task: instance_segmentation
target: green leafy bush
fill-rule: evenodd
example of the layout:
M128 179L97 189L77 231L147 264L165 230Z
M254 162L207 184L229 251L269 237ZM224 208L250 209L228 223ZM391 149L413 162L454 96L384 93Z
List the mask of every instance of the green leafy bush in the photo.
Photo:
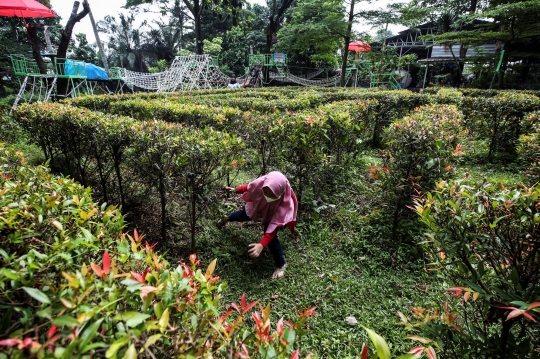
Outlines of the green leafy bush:
M407 205L411 204L411 196L430 190L437 179L450 177L454 172L458 157L462 154L464 149L461 143L465 136L465 131L461 128L462 116L455 106L431 105L417 108L413 114L391 124L384 132L385 141L388 147L386 153L386 162L382 168L373 168L371 172L373 177L384 177L385 187L392 203L394 213L393 224L393 235L395 239L399 218L403 216Z
M417 327L425 336L444 343L444 350L448 355L463 358L474 358L479 355L495 358L520 358L529 357L538 343L537 321L540 316L540 275L540 200L540 188L536 187L517 189L507 188L502 184L485 183L477 185L465 179L458 181L438 182L436 190L416 200L415 209L421 220L430 230L427 241L423 243L431 258L430 269L442 271L457 286L447 289L455 296L463 299L455 305L461 310L449 320L430 321L424 319L424 324ZM450 313L446 306L444 312Z
M524 117L529 113L540 109L540 98L530 95L513 92L503 92L494 97L464 97L462 101L462 107L466 121L466 126L470 131L473 136L487 141L489 145L488 160L493 161L497 153L504 153L512 159L517 155L516 148L518 139L522 132L521 124Z
M518 151L521 161L528 166L527 173L532 183L536 183L540 182L540 149L539 145L540 135L540 112L535 112L525 118L522 123L522 127L527 129L524 134L519 137L519 143L517 151Z
M29 134L30 140L41 146L53 167L69 174L84 184L99 183L104 199L117 200L123 207L149 195L156 195L161 205L161 234L165 241L169 220L167 208L171 196L176 195L189 201L189 211L185 205L192 242L192 250L194 250L195 222L193 218L200 216L198 211L194 211L196 197L198 207L218 180L227 176L227 167L243 146L241 138L210 129L189 128L178 124L171 124L161 121L138 121L128 117L115 116L59 104L44 103L39 105L19 106L13 116Z
M91 198L90 190L68 179L51 175L46 168L29 166L24 161L22 154L0 145L0 228L2 267L0 271L0 306L3 314L0 321L3 338L0 342L0 357L21 358L119 357L134 358L139 356L184 358L191 357L243 357L256 356L282 358L299 357L298 342L306 333L305 322L314 312L314 307L301 312L297 321L290 323L281 319L272 330L270 321L271 311L255 302L249 303L244 296L224 310L219 298L227 286L214 273L216 261L211 262L203 273L195 254L190 257L191 264L170 265L135 231L133 236L122 233L124 218L115 207L98 206Z

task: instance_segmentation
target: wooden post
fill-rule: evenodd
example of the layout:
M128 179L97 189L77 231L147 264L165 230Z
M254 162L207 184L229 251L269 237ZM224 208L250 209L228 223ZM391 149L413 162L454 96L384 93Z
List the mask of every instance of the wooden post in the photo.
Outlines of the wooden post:
M84 1L87 5L89 10L89 15L95 37L101 57L103 64L105 70L109 78L111 76L106 56L101 42L99 36L94 18L88 2L88 0L84 0Z

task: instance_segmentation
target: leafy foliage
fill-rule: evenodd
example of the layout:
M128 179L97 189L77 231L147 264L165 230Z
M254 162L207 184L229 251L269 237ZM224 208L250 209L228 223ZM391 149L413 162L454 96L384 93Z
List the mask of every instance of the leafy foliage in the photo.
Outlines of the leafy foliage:
M508 188L501 184L484 183L478 186L466 179L456 181L440 181L436 190L416 200L415 209L423 223L431 230L424 245L431 256L433 269L440 269L461 286L447 289L455 296L464 298L460 308L463 314L458 321L454 314L451 320L430 323L424 331L432 338L446 343L445 350L460 357L475 357L475 353L497 357L525 357L531 350L530 340L534 337L532 330L538 317L536 305L540 298L537 287L539 268L538 251L540 244L538 237L539 207L538 198L540 191L537 187L518 189Z
M455 171L456 160L463 152L463 146L460 142L465 138L465 131L461 128L462 116L454 106L432 105L417 108L413 114L391 124L385 131L385 137L388 148L386 155L387 160L382 168L374 168L371 175L375 177L384 176L385 186L395 204L394 205L394 215L393 234L395 239L399 219L403 214L404 207L410 203L412 196L431 189L436 179L450 177Z
M522 123L522 128L531 129L519 137L519 144L517 150L520 156L520 160L528 166L527 172L531 183L538 183L540 179L540 149L538 143L540 132L540 120L539 122L540 112L535 112L525 118Z
M314 307L301 312L297 321L290 323L281 319L273 330L270 321L270 307L263 307L256 302L247 303L245 295L223 312L219 299L227 285L213 274L217 263L214 259L203 272L195 255L190 256L191 264L182 263L174 268L166 261L135 231L132 236L123 233L124 219L116 207L99 206L91 199L90 190L68 179L51 175L46 168L26 165L21 153L0 145L0 153L3 172L0 177L1 191L0 233L3 239L0 251L4 265L0 272L2 318L0 325L7 338L0 341L0 348L12 358L37 357L65 357L89 355L110 358L123 357L132 358L143 352L150 356L184 357L191 356L232 355L246 357L253 355L270 355L277 358L299 357L298 341L306 332L305 325L307 318L315 314Z
M526 114L540 109L540 99L535 96L513 92L501 93L494 97L467 97L463 98L462 103L467 121L466 125L470 130L471 134L487 140L489 144L488 160L492 163L497 153L501 153L505 154L512 159L516 157L516 145L519 137L523 130L521 126L522 120Z

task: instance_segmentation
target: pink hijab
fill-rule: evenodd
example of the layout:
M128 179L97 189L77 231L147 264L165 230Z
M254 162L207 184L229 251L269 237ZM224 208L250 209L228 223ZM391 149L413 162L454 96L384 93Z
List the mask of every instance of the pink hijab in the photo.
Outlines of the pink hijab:
M282 226L287 224L294 237L294 227L296 224L296 218L298 206L296 197L286 177L280 172L275 171L259 178L248 184L247 191L243 193L241 197L246 203L246 213L252 220L259 221L264 223L269 222L266 233L271 233ZM273 192L275 196L281 196L278 200L269 203L265 198L263 192L263 187L268 187Z

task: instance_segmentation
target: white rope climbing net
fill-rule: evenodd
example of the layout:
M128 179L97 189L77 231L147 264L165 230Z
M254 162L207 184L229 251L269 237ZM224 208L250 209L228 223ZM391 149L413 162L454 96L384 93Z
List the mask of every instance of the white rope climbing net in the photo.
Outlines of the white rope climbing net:
M124 69L120 69L118 76L129 86L134 86L148 90L164 92L171 92L181 90L208 89L222 87L226 87L229 81L229 77L221 72L210 55L185 55L187 56L176 56L168 70L164 72L148 74L136 72ZM324 71L322 69L310 74L304 78L290 74L285 68L278 67L278 73L269 72L270 81L274 80L286 82L291 82L305 86L332 86L337 84L340 80L339 74L329 78L311 80ZM247 72L244 76L236 78L239 83L244 83L249 76Z
M221 72L210 55L188 55L175 57L170 67L167 71L158 73L148 74L136 72L124 69L119 74L120 78L128 84L136 86L144 89L165 92L170 92L180 90L207 89L226 86L229 77Z
M317 79L313 80L309 79L310 76L314 77L318 75L324 71L322 70L315 75L308 74L308 78L304 78L290 74L285 68L277 67L279 73L278 74L271 72L269 74L270 80L287 81L299 84L305 86L319 86L323 87L334 86L340 82L341 75L338 73L337 75L324 79ZM347 82L351 75L352 74L347 74Z

